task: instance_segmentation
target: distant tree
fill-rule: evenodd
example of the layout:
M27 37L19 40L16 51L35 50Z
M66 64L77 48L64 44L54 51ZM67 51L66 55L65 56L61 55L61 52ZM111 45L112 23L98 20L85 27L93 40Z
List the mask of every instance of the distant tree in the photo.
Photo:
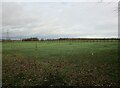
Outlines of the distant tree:
M39 39L37 38L25 38L27 39L22 39L22 41L39 41Z
M41 41L44 41L44 38L41 38Z

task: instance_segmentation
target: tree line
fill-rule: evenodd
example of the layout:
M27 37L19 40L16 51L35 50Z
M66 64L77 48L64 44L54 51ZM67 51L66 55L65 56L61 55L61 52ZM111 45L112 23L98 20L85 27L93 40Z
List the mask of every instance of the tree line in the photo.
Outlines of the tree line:
M50 39L46 39L42 38L40 39L36 37L33 37L29 38L25 38L21 40L7 40L3 39L2 41L55 41L68 40L75 40L88 41L111 41L116 40L120 41L120 38L64 38Z

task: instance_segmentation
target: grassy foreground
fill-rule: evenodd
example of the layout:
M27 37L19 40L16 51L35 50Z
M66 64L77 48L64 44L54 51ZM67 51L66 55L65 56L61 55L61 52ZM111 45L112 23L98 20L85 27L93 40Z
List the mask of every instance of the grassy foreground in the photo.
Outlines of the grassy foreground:
M3 70L2 74L3 80L3 86L114 86L118 85L119 81L118 74L119 74L118 67L118 42L90 42L70 41L44 41L42 42L5 42L2 44L3 48L2 55L3 59Z

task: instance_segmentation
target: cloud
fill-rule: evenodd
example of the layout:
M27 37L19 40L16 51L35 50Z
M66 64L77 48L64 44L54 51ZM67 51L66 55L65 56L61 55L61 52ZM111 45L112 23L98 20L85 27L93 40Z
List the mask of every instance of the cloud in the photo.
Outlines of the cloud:
M31 37L48 38L70 37L117 37L118 28L117 17L113 11L115 8L115 7L110 5L105 7L106 3L101 4L97 3L75 3L70 2L66 3L55 3L43 2L35 3L21 2L23 3L17 2L4 2L2 6L2 12L3 24L2 22L3 28L2 26L3 32L3 38L7 37L6 36L6 31L9 30L10 36L12 38L20 38Z

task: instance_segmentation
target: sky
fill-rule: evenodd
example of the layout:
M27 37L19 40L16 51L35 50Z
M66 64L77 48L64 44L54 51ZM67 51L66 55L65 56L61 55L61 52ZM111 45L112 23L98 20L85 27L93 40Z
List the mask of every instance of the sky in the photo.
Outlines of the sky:
M2 28L2 37L5 38L9 36L9 38L14 39L19 39L33 37L43 38L47 39L52 38L117 38L118 36L118 22L117 7L117 3L112 3L103 2L105 3L95 2L2 2L2 12L1 11L2 15L2 26L0 26L0 31ZM8 36L7 34L8 31Z

